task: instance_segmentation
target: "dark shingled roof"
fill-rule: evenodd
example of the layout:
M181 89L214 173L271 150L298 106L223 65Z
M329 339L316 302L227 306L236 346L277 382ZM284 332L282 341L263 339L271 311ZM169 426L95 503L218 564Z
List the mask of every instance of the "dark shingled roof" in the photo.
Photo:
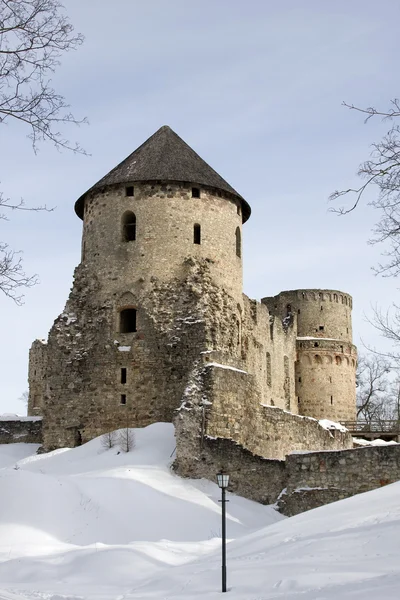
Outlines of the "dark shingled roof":
M130 155L95 184L75 202L75 211L79 217L83 219L84 198L88 193L111 185L144 181L178 181L207 186L230 193L240 200L242 205L243 223L249 218L251 210L248 204L237 191L233 188L214 170L168 126L163 126Z

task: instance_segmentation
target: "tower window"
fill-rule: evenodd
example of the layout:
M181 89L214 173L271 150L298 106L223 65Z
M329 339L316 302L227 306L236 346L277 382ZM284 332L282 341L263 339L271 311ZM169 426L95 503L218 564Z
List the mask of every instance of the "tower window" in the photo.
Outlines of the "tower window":
M126 405L126 394L121 394L120 399L120 404L122 405Z
M236 255L239 257L241 257L241 234L239 226L238 228L237 226L235 234L236 240Z
M324 326L319 326L319 331L324 331Z
M122 228L123 236L122 234L123 241L127 242L136 240L136 217L134 213L128 210L123 216L122 221Z
M200 224L196 224L194 225L193 234L193 240L194 244L196 244L200 245L201 243L201 228Z
M200 190L201 189L194 187L192 189L192 197L195 198L200 198Z
M136 326L136 313L137 313L136 309L131 308L127 308L120 311L120 318L119 329L120 333L129 333L137 331Z
M134 195L134 188L133 186L129 186L125 188L126 197L127 196L133 197Z
M333 405L333 397L331 394L330 401L331 405Z
M127 380L127 369L125 368L121 368L121 384L126 384Z

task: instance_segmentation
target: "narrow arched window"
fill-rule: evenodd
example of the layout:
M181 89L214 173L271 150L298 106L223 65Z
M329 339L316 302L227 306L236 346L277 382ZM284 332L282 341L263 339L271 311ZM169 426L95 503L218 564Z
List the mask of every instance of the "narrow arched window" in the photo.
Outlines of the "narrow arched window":
M136 217L134 213L130 211L124 213L122 220L122 237L123 241L127 242L136 240Z
M200 224L194 224L193 235L193 240L194 244L196 244L200 245L201 243L201 228Z
M239 226L238 228L237 226L235 234L236 240L236 255L239 257L241 257L241 234Z

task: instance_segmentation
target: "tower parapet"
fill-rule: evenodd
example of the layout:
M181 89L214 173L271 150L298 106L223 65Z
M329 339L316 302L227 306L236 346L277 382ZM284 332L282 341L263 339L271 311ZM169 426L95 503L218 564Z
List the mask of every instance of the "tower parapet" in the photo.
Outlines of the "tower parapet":
M297 359L295 367L296 396L299 410L299 414L320 419L329 419L335 421L351 421L356 419L356 397L355 379L357 356L356 348L352 342L352 326L351 321L352 297L338 290L308 289L285 291L274 297L263 298L262 302L267 305L270 312L283 318L291 314L297 314Z

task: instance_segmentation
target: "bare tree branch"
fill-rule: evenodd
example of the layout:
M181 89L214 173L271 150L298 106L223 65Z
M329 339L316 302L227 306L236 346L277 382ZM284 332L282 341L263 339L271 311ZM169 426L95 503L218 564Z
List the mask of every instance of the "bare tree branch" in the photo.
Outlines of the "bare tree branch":
M398 122L400 118L400 103L399 99L392 99L390 108L386 111L379 110L373 107L361 108L344 102L343 105L350 109L367 115L365 122L374 117L379 117L384 121L392 121L391 127L379 142L372 144L369 159L360 165L357 174L365 182L357 188L350 188L333 192L330 197L330 202L346 196L351 198L350 206L331 207L330 211L340 215L345 215L355 210L363 199L367 191L376 187L378 194L368 204L377 210L379 215L377 223L373 229L373 235L369 241L370 244L382 243L386 245L383 255L387 259L374 268L376 273L385 276L396 276L400 274L400 129Z
M74 33L73 27L64 13L64 8L59 0L0 0L0 123L5 125L15 121L25 125L35 153L37 152L39 142L45 141L50 142L59 150L64 149L86 154L78 142L71 142L62 131L64 125L85 123L87 119L78 119L69 111L69 106L63 97L55 91L52 85L51 77L59 65L61 56L66 52L77 49L83 42L83 35ZM12 251L6 243L0 241L0 290L18 304L22 303L22 288L31 287L37 283L37 276L28 276L24 273L19 253ZM51 211L45 206L27 207L23 200L16 203L0 194L0 220L7 220L4 210Z

